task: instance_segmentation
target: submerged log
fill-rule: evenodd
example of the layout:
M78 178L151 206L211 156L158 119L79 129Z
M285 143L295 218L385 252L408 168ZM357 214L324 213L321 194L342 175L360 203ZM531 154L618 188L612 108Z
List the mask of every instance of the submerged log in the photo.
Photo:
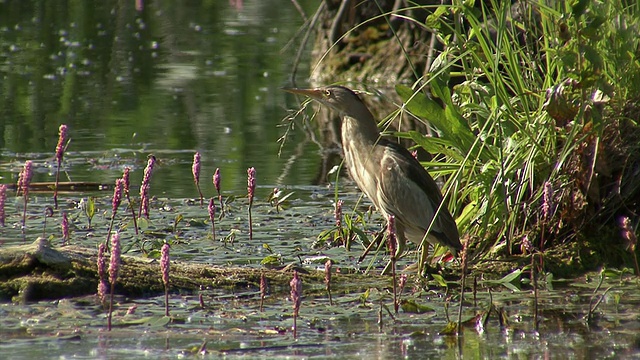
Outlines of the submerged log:
M58 299L96 294L98 282L97 265L97 250L73 245L53 248L46 239L40 238L30 244L0 247L0 301L27 302ZM215 288L240 289L252 288L259 289L260 276L264 273L269 284L271 294L288 292L293 267L289 266L281 270L256 269L233 267L220 267L203 264L196 264L179 261L171 261L170 284L170 292L186 293ZM164 293L159 261L139 256L123 255L115 293L130 297L145 297L158 295ZM355 274L333 274L332 279L332 288L336 291L360 290L367 286L386 286L389 282L389 278L374 276L363 276ZM305 294L324 293L324 271L308 272L303 269L299 269L305 283Z

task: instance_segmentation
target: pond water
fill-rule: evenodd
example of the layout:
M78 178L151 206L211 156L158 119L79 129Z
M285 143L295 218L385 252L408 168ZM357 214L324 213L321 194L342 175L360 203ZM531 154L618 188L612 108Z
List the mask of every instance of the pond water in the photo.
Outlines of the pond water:
M145 2L142 12L135 11L135 1L6 1L0 1L0 175L3 183L13 184L26 159L34 161L36 183L55 180L54 154L61 122L68 125L71 139L64 159L62 180L112 184L126 166L133 168L132 185L139 186L149 153L159 159L151 183L151 219L140 237L133 232L123 205L116 221L128 254L142 255L169 241L173 259L213 265L262 268L261 262L273 254L278 265L299 263L311 272L320 267L313 259L330 257L342 272L363 273L369 266L377 273L387 261L380 253L357 263L363 247L357 243L350 248L321 246L318 235L335 227L333 208L336 197L345 201L344 213L362 221L358 225L370 239L383 224L350 182L341 179L339 187L312 185L320 166L320 149L307 135L306 125L297 120L283 143L278 141L290 126L283 119L300 104L279 89L287 85L300 38L301 15L291 3L274 0L256 1ZM196 295L171 292L171 319L164 317L163 296L138 299L118 297L113 332L105 331L106 315L93 296L52 301L0 303L0 358L85 358L90 359L204 357L271 358L640 358L639 281L627 274L608 271L570 280L548 278L540 283L538 331L533 324L534 300L525 274L500 282L479 280L476 298L467 292L462 319L466 320L463 337L442 334L449 320L456 321L459 284L434 281L413 283L412 276L400 297L430 307L420 313L407 309L393 315L390 278L364 283L361 290L333 294L333 306L322 292L323 284L304 284L305 295L300 313L298 339L291 335L292 311L287 289L272 289L261 313L258 289L204 289ZM43 235L55 246L61 245L61 212L68 213L71 223L71 243L93 248L105 240L111 213L111 191L61 192L60 209L45 219L45 207L52 205L51 193L31 193L28 204L25 233L21 228L23 201L10 190L6 206L6 227L0 228L0 246L21 244ZM221 169L223 193L227 215L216 224L216 242L212 237L207 209L200 207L191 172L194 151L202 153L201 187L206 198L216 195L211 179L216 167ZM258 189L254 208L254 241L248 241L247 167L256 167ZM275 186L291 194L280 209L267 199ZM90 230L82 204L95 197L96 210ZM318 1L299 1L308 17L312 14ZM302 79L309 69L303 58L299 72ZM488 315L485 327L472 319ZM411 262L413 255L401 261L401 267Z

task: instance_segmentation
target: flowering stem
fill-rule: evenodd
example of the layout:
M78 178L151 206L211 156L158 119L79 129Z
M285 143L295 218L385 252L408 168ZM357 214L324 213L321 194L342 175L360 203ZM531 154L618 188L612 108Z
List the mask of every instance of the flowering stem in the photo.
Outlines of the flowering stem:
M136 214L135 215L135 210L131 201L130 194L130 182L129 177L130 169L129 167L125 167L122 178L123 182L123 187L124 185L123 191L126 196L128 204L128 206L131 210L133 223L136 235L140 234L139 233L138 230Z
M213 181L214 186L217 192L218 198L220 205L220 210L221 212L219 216L219 220L220 220L224 217L225 213L225 211L221 193L221 184L220 169L216 168L215 172L212 179Z
M165 243L161 249L161 259L160 264L161 266L162 278L165 290L165 316L170 316L169 309L169 298L168 294L169 286L169 276L170 262L169 253L170 247L168 243Z
M297 319L301 303L302 283L298 273L295 269L294 271L293 278L290 283L291 293L291 299L293 303L293 334L294 338L297 338Z
M114 193L112 199L112 212L108 230L107 239L110 239L116 214L117 214L117 210L121 202L123 188L124 186L124 180L120 178L116 180L114 188ZM107 248L108 250L108 245Z
M459 306L458 310L457 329L457 334L461 336L461 330L462 312L464 297L466 278L468 266L468 241L465 241L463 246L461 264L462 264L461 273L461 285Z
M143 179L142 184L140 188L140 209L139 207L138 217L140 217L144 214L147 219L149 218L149 196L150 180L156 160L155 156L149 154L147 165L144 170Z
M264 311L263 304L264 306L264 301L266 294L266 280L264 272L262 274L261 272L260 283L260 312L262 312Z
M111 290L109 307L108 320L108 331L111 331L112 319L113 303L115 286L118 276L121 259L120 260L121 255L120 238L119 233L116 232L111 238L111 246L112 244L111 252L109 268L108 270L109 274L109 279L111 286Z
M330 305L333 306L332 296L331 291L331 273L332 263L333 263L331 259L328 259L325 263L325 278L326 290L328 294Z
M193 162L192 168L192 172L194 180L200 199L200 204L202 208L204 204L203 200L203 196L199 183L201 164L201 156L199 152L195 152Z
M59 128L59 137L58 142L56 148L56 155L57 165L55 182L54 191L54 205L55 209L58 209L58 203L57 199L60 170L63 158L67 136L67 127L65 124L61 124Z
M390 259L392 268L392 282L394 305L394 309L396 314L398 314L399 304L397 294L396 261L396 250L397 246L396 239L395 215L389 215L388 222L388 243L390 255Z
M19 177L18 184L18 191L22 191L24 200L23 214L22 219L22 226L23 240L27 240L24 237L26 229L26 214L27 210L28 200L29 187L33 172L32 168L32 164L33 164L31 160L27 160L24 165Z
M251 241L253 239L252 216L252 208L255 190L256 184L255 175L256 173L255 168L252 167L247 169L248 177L248 191L249 205L248 209L249 225L249 235Z
M0 226L4 227L5 225L5 211L6 193L7 185L3 184L0 184Z
M215 229L215 202L213 197L211 197L208 206L208 210L212 228L212 234L213 240L215 243L216 238Z
M252 219L252 201L250 201L248 210L249 228L249 235L251 241L253 238Z

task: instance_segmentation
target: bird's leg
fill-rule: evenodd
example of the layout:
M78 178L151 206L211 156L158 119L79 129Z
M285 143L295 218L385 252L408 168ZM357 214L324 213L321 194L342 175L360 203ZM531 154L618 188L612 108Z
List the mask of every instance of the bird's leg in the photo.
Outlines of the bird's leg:
M427 258L429 254L429 243L425 241L420 247L420 255L418 265L418 274L422 274L425 269L425 265L427 264Z

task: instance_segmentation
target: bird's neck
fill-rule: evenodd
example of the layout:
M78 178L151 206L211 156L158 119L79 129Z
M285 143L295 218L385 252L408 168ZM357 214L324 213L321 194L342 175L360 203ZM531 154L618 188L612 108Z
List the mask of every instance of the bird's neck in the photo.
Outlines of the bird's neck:
M348 115L343 116L342 133L343 141L347 139L359 143L364 146L373 146L379 141L380 133L376 123L371 114L367 110L367 114L362 114L356 119Z

